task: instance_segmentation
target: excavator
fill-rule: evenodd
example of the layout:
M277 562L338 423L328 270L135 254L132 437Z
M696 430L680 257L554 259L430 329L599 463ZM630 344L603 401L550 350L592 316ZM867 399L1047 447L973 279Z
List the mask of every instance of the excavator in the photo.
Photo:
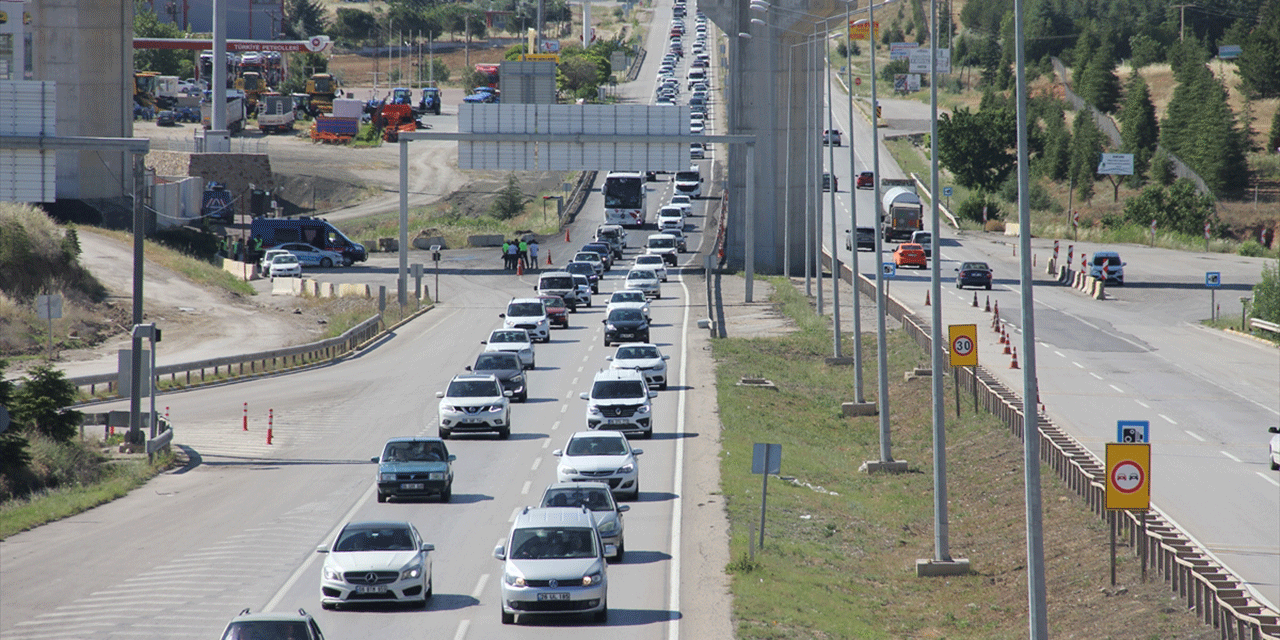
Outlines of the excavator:
M328 73L315 73L306 81L305 92L311 96L310 107L312 117L320 113L331 114L333 110L333 99L339 95L340 84L336 77Z

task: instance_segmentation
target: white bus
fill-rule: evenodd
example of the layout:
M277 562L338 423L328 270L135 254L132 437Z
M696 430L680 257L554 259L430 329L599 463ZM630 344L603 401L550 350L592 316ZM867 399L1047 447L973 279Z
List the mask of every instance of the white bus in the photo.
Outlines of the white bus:
M602 191L604 198L604 223L633 227L643 226L647 221L645 175L638 172L610 172L606 177Z

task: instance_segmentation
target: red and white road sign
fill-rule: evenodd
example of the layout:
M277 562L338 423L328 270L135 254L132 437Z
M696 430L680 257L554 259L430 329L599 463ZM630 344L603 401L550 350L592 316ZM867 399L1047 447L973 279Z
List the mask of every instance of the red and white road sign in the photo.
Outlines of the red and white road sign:
M1150 508L1150 445L1146 443L1106 443L1106 454L1107 482L1104 508L1114 510L1146 510Z

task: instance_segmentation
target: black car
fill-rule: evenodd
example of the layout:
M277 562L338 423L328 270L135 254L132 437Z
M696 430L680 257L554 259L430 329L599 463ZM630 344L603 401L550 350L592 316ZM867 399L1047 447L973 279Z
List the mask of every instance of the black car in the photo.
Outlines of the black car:
M500 382L504 391L512 391L512 400L522 402L528 401L528 394L527 385L523 367L518 354L511 352L487 352L478 355L474 364L466 368L469 372L494 375Z
M613 251L611 246L605 242L593 242L584 245L579 251L589 251L594 252L600 255L606 271L611 270L613 262Z
M602 321L605 325L604 346L608 348L612 343L631 342L649 342L650 338L649 324L642 311L636 308L616 308L609 312L607 318Z
M598 282L599 278L595 270L595 266L589 262L576 261L567 263L564 268L565 271L573 274L586 276L590 284L592 293L599 293L598 286Z
M957 268L956 287L961 288L968 286L973 286L984 287L989 291L992 287L992 269L984 262L963 262L961 267Z
M873 251L875 247L875 229L871 227L856 227L857 234L856 245L858 250L868 249ZM846 249L853 250L853 242L850 232L846 230Z

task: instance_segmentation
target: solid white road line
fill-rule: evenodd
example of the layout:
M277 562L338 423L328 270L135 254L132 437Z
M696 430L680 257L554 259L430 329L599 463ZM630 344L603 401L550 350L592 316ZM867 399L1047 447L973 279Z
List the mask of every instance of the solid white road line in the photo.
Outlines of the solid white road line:
M670 543L671 560L669 574L668 611L676 612L680 610L681 558L681 540L683 493L683 470L685 421L687 386L688 341L689 329L690 305L684 305L681 326L681 352L676 430L676 435L673 477L673 491L675 495L672 501ZM672 616L667 625L667 640L679 640L679 616ZM689 289L682 276L679 281L686 301L690 299Z

